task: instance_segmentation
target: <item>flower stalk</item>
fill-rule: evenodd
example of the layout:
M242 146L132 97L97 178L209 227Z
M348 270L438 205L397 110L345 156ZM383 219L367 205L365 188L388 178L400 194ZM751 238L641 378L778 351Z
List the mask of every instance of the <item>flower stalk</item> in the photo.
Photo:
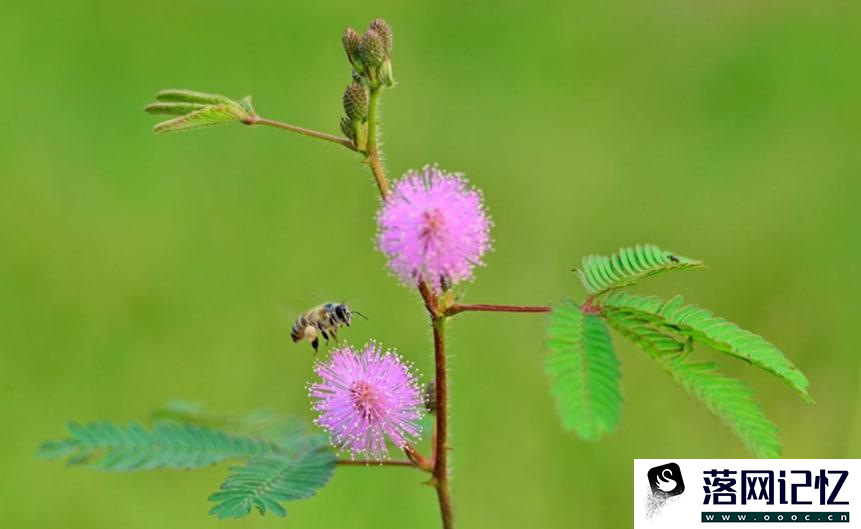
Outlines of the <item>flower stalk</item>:
M365 162L370 168L382 198L385 199L391 192L385 169L380 156L378 132L379 128L379 121L378 104L382 87L380 86L371 86L368 102L368 121L366 153Z
M251 125L261 125L268 126L287 131L293 132L314 138L334 143L339 144L351 150L355 151L356 149L352 141L348 138L325 133L310 129L254 115L249 118L246 124Z
M437 492L443 529L453 529L453 516L449 483L448 460L448 395L445 338L445 326L446 316L432 316L432 321L434 344L436 405L436 411L433 476L432 482Z

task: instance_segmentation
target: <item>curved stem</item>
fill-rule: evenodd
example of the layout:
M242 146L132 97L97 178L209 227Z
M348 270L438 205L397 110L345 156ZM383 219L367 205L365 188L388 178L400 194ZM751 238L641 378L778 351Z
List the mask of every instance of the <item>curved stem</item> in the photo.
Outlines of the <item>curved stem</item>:
M339 144L351 150L356 151L355 147L350 139L313 130L258 116L254 116L247 124L252 125L263 125L301 134L311 137Z
M462 312L472 311L495 312L524 313L544 313L551 312L552 308L548 306L530 306L508 305L478 304L454 304L445 311L445 316L452 316Z

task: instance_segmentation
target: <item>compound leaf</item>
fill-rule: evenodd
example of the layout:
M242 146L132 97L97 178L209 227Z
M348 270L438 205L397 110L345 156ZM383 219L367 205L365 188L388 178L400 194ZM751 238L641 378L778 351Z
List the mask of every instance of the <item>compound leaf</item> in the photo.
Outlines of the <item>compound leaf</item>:
M284 452L284 448L279 444L266 439L229 433L220 430L192 424L160 423L148 430L135 422L124 427L104 421L84 424L72 422L68 425L70 438L46 442L38 449L37 456L46 459L68 458L69 464L90 464L105 471L131 471L164 468L179 469L203 467L229 459Z
M286 453L251 457L245 465L231 468L230 473L219 490L208 498L217 504L210 510L210 514L222 519L243 517L249 514L254 507L261 515L269 511L278 516L286 516L286 511L281 503L287 501L307 498L312 496L330 480L336 466L336 460L332 451L323 445L321 441L311 441L295 447Z
M622 401L619 362L614 353L608 332L602 319L596 314L584 313L579 306L568 299L554 307L550 315L548 327L548 342L549 354L546 360L546 370L551 378L551 391L555 397L562 422L566 429L575 430L580 437L586 440L596 440L615 430L621 415Z
M681 297L677 296L665 302L661 298L640 296L624 292L613 292L602 303L604 310L619 311L633 313L651 322L667 331L679 334L718 350L745 360L781 379L798 392L809 403L813 402L808 392L809 381L777 347L760 336L748 331L725 319L714 315L711 311L695 305L686 305Z
M583 258L581 266L576 272L582 284L589 294L596 296L616 289L633 285L646 278L666 271L681 270L702 267L703 263L699 261L663 250L654 245L637 245L633 247L622 248L616 253L610 256L589 255Z
M219 94L212 94L187 90L172 89L159 92L156 96L157 101L145 107L145 111L152 114L162 114L178 116L173 119L159 123L154 128L154 132L161 133L189 130L223 124L240 122L248 124L252 124L256 115L249 95L238 102Z
M665 371L688 393L704 402L709 410L730 428L755 457L772 458L780 457L782 451L777 428L764 414L759 405L754 401L751 389L741 381L724 376L717 371L717 364L712 362L691 362L687 357L684 344L656 329L650 319L613 309L605 312L608 322L615 328L652 356L658 365Z

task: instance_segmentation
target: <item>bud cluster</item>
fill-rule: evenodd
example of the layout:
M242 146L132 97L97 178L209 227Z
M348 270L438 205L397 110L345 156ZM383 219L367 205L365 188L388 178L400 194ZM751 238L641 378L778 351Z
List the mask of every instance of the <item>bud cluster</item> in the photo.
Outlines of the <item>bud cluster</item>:
M394 86L394 80L391 63L392 35L391 26L384 20L379 18L371 21L368 29L361 35L351 27L345 29L342 35L342 43L353 69L353 82L344 90L343 103L345 115L341 120L340 126L343 133L352 140L357 149L364 150L367 139L367 127L369 96L368 91L377 90L383 86Z
M360 76L365 78L371 86L376 87L380 85L393 86L394 82L391 63L391 55L393 38L391 28L385 20L379 18L371 21L368 29L361 35L355 30L349 27L345 29L342 38L343 45L349 60L355 72Z

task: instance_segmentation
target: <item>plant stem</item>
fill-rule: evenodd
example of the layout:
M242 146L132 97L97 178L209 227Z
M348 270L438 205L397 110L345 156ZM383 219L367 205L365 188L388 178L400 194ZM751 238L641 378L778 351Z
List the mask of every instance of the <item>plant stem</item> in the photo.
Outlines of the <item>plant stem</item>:
M506 305L480 304L454 304L445 311L445 316L452 316L462 312L473 311L496 312L523 313L545 313L549 312L553 309L548 306L528 306Z
M252 125L264 125L301 134L311 137L339 144L351 150L356 151L355 147L350 139L321 132L305 128L258 116L254 116L247 124Z
M378 125L379 121L378 110L378 103L381 91L381 87L371 87L369 95L367 143L365 161L369 166L373 174L381 196L385 199L391 192L388 182L383 164L380 157L378 137Z
M418 468L427 472L432 472L434 463L425 457L420 453L411 445L407 444L403 449L409 460Z
M432 315L435 365L436 405L436 421L433 474L434 478L432 482L437 491L442 521L444 529L453 529L452 509L448 477L447 457L448 449L447 441L448 425L448 398L445 341L445 315Z
M434 342L436 407L436 421L434 435L433 458L429 461L410 446L405 447L405 451L411 463L418 468L431 472L433 477L430 482L436 490L440 507L443 529L453 529L452 509L448 477L447 454L448 401L445 344L445 315L440 311L437 297L422 280L417 287L432 321ZM371 87L369 97L367 144L365 161L371 169L381 196L384 200L391 192L384 166L380 157L378 142L378 103L381 87Z

